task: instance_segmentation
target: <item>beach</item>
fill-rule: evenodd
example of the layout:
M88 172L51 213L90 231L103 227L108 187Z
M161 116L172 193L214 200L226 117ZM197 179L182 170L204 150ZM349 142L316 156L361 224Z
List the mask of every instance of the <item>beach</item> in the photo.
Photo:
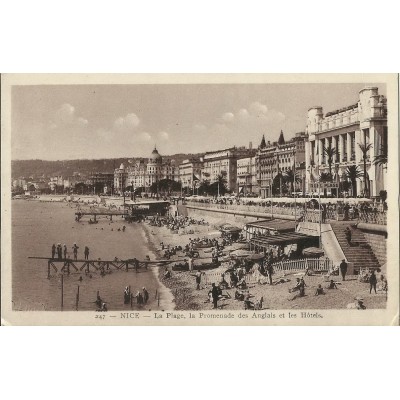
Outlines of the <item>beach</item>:
M296 278L301 278L305 273L293 273L284 275L277 273L272 276L274 284L284 277L286 282L270 285L264 280L260 283L249 284L247 291L250 295L250 300L254 302L263 298L263 309L277 310L282 309L302 309L306 310L319 309L346 309L347 305L354 302L356 297L362 297L367 309L381 309L386 308L386 294L378 291L378 294L369 294L369 284L359 282L357 276L347 276L345 282L341 282L341 278L337 276L332 277L337 283L337 289L327 289L328 283L323 275L319 274L304 277L306 285L306 296L294 298L294 293L289 293L289 289L295 286ZM160 281L171 290L175 300L175 309L180 310L210 310L214 307L207 296L211 288L211 279L202 278L201 290L196 290L195 276L196 267L202 263L210 263L212 259L208 249L199 251L200 257L194 259L194 271L172 271L172 278L164 279L165 266L160 268ZM205 220L213 222L206 225L190 225L186 230L194 233L186 233L181 229L179 233L173 233L165 226L160 227L144 225L147 234L154 245L154 249L162 259L163 254L160 243L172 246L181 246L189 243L189 238L204 237L218 237L218 226L224 222L222 218L214 216ZM218 303L218 308L228 310L244 310L243 301L235 300L235 289L231 289L223 290L223 294L228 298L221 299ZM228 269L228 262L223 262L220 266L211 270L205 271L205 275L212 274L214 280ZM183 262L185 258L179 251L178 254L171 257L171 261ZM316 289L320 283L324 290L324 295L315 296ZM229 246L224 251L229 253ZM203 215L197 219L202 219Z
M113 260L116 256L120 259L130 259L134 257L142 261L148 256L152 261L157 257L149 246L141 223L127 224L120 216L112 222L101 217L98 224L88 225L88 218L79 222L75 222L76 205L64 202L50 202L14 200L12 204L12 297L14 310L44 310L59 311L61 307L61 274L52 270L50 279L47 279L47 260L27 259L31 256L51 258L51 247L53 243L67 244L71 258L73 242L78 244L78 259L84 257L84 247L89 246L91 259ZM98 271L90 272L91 278L83 272L78 273L71 270L71 275L64 274L64 293L63 310L76 310L76 295L79 285L79 310L94 310L97 291L106 303L109 310L130 310L132 306L123 304L123 291L126 286L130 286L133 294L145 287L150 295L148 303L139 307L134 300L132 309L173 309L172 295L159 281L157 267L150 267L137 272L114 271L102 277ZM125 225L126 231L119 230Z

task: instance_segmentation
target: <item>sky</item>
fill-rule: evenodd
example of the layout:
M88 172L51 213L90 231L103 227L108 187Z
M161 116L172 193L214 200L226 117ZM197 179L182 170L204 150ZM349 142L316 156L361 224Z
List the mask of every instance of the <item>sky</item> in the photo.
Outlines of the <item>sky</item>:
M347 84L305 84L189 84L107 85L60 85L16 86L12 87L12 159L41 159L45 160L90 159L125 157L148 157L155 146L163 156L179 153L197 153L252 144L255 148L260 144L263 133L267 141L277 141L281 129L287 141L297 132L305 130L307 111L311 106L322 106L324 113L357 103L358 93L366 84ZM380 94L386 95L386 85L372 83L367 85L378 86Z

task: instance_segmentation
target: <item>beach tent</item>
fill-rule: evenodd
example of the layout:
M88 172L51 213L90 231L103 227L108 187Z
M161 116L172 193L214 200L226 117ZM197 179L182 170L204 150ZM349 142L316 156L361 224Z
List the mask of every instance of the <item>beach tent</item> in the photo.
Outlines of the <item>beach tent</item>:
M230 253L230 256L239 257L248 257L252 255L253 255L253 253L249 251L240 249L239 250L235 250Z

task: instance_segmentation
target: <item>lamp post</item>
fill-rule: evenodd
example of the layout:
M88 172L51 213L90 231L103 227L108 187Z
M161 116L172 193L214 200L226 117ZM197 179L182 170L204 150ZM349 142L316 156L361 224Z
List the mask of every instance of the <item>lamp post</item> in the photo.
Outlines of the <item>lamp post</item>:
M270 180L270 188L271 204L271 219L273 219L273 203L272 188L272 180Z

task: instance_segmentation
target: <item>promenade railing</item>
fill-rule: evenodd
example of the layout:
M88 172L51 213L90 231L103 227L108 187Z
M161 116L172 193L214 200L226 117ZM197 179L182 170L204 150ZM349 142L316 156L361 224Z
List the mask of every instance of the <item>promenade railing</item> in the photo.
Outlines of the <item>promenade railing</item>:
M187 201L187 205L192 206L210 209L221 210L227 210L241 212L248 212L270 214L293 215L301 215L303 208L299 206L297 207L296 212L294 207L284 207L272 205L272 210L270 205L265 206L257 205L247 205L227 204L195 202Z
M373 211L369 212L361 212L358 218L359 222L375 224L384 225L388 224L387 223L387 211L379 212L380 211L376 212Z
M249 205L227 204L193 201L187 201L187 205L197 207L216 210L228 210L234 212L247 212L270 215L284 215L297 216L297 220L301 221L319 223L321 218L323 223L329 221L346 220L376 224L386 225L387 221L387 211L361 211L356 212L350 208L346 213L342 206L334 207L326 207L320 211L319 208L306 208L300 205L295 207L294 205L284 207L276 205Z

